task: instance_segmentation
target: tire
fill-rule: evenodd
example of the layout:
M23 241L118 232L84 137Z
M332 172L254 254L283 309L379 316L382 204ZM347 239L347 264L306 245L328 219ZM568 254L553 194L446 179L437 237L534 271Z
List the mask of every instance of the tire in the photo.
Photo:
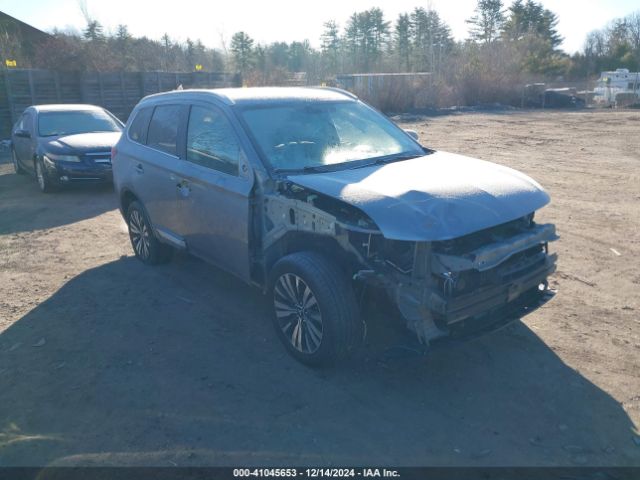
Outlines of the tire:
M313 252L299 252L288 255L277 262L272 271L269 291L273 304L273 324L279 337L291 355L301 362L311 366L329 366L346 357L362 340L362 324L359 319L357 303L350 280L332 261L320 254Z
M48 179L42 160L37 159L35 163L35 173L37 182L40 190L44 193L51 193L56 191L56 186Z
M23 175L27 172L21 167L14 149L12 147L11 151L12 153L12 160L14 167L15 173L19 175Z
M165 263L169 261L172 255L173 249L169 246L160 242L152 231L151 224L145 211L140 202L134 200L129 206L127 212L127 221L130 239L136 257L144 263L148 265L155 265Z

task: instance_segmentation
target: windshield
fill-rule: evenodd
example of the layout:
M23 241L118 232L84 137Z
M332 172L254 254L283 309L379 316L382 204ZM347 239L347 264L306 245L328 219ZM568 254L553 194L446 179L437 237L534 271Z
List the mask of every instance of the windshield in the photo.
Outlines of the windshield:
M39 135L43 137L50 136L65 135L96 132L120 132L122 129L118 122L106 112L99 110L88 110L86 111L74 111L42 112L39 116L38 125Z
M344 165L350 162L366 160L381 160L425 155L420 146L383 116L360 102L328 102L311 104L301 103L263 107L250 107L242 110L242 115L262 153L270 165L276 170L291 170L296 171L334 165Z

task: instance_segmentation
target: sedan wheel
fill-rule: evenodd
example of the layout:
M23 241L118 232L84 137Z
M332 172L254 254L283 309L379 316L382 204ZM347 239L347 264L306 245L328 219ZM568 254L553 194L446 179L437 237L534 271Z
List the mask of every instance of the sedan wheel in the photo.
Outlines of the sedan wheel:
M55 190L54 185L52 185L50 181L47 177L45 173L43 165L41 161L36 161L35 167L36 169L36 176L39 188L42 192L47 193L53 192Z
M280 276L274 287L274 305L276 317L281 330L285 337L289 339L293 348L304 354L314 354L318 349L322 341L323 333L323 326L322 317L316 297L308 285L298 276L292 273L287 273Z

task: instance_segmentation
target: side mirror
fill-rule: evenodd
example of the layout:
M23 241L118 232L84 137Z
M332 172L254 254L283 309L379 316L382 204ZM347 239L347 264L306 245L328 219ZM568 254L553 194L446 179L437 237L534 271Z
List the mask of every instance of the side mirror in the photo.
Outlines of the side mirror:
M29 131L27 130L17 130L13 133L16 137L25 138L31 138L31 135Z
M405 129L404 131L415 140L418 141L419 141L419 135L416 131L408 129Z

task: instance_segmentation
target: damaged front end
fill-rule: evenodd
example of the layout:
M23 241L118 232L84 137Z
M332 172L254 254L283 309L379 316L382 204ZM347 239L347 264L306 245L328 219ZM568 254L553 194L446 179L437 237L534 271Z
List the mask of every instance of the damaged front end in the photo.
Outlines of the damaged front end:
M396 240L387 238L370 217L357 208L331 197L289 182L281 183L278 192L265 197L263 242L264 252L276 258L285 252L284 240L300 239L304 244L301 248L309 248L313 242L324 241L316 244L344 266L356 281L385 290L400 311L408 327L426 344L443 337L454 337L481 330L496 328L500 324L528 313L547 300L551 293L546 279L555 269L556 255L549 253L548 243L558 239L553 224L536 224L531 213L512 221L449 240L437 241Z
M399 242L378 238L379 246L373 255L378 257L378 263L384 262L386 272L383 276L368 271L360 272L359 277L374 278L387 289L410 328L424 344L442 337L462 335L497 326L528 313L546 301L553 294L548 288L547 277L555 271L556 254L549 254L548 243L557 239L554 226L549 224L539 225L533 222L533 213L514 221L451 240L428 242Z

